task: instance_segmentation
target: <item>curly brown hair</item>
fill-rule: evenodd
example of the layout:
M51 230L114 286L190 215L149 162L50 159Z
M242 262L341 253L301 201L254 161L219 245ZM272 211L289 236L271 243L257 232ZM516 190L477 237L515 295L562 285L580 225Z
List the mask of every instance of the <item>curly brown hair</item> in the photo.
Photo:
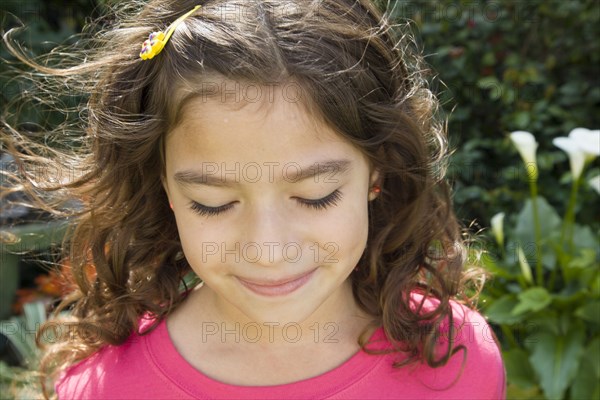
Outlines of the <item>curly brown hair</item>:
M55 137L71 137L65 133L83 132L75 148L51 149L28 138L4 120L1 144L17 158L21 172L50 165L57 171L70 171L69 179L42 183L44 176L22 173L22 187L35 195L41 189L82 200L84 208L73 213L73 229L65 246L77 289L65 298L56 310L70 309L69 332L46 349L41 368L49 377L109 344L121 344L137 329L141 315L148 313L156 317L155 326L182 302L180 282L191 269L181 251L176 225L161 181L164 173L163 142L166 133L177 123L182 100L181 86L199 96L208 77L218 75L234 81L267 85L297 81L309 98L305 105L363 152L381 175L382 191L377 201L370 202L369 240L357 271L351 275L355 301L385 332L396 350L410 354L409 360L425 360L431 367L443 366L458 349L450 343L442 356L434 352L437 326L452 316L451 299L466 301L465 282L481 282L481 274L465 268L462 233L451 206L449 187L444 177L448 151L444 121L439 116L437 99L428 87L428 73L407 25L393 24L369 0L176 0L130 1L117 7L94 37L76 44L84 48L52 53L46 62L32 60L16 47L8 32L3 39L12 53L44 79L44 91L52 93L65 88L90 95L77 126L61 126L54 130ZM160 30L199 3L203 7L180 25L160 55L149 62L139 59L140 45L151 32ZM417 290L425 295L420 307L411 306L410 297ZM426 298L436 298L437 308L425 313L421 308ZM44 201L45 208L58 212L53 204ZM55 323L41 328L41 332L57 328ZM60 55L60 66L51 64ZM365 334L358 341L365 346Z

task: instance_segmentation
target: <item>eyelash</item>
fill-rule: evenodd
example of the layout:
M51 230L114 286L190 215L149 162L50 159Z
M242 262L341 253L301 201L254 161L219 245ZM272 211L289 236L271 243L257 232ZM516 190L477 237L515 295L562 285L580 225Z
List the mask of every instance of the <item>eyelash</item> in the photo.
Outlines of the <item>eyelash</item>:
M334 192L320 199L310 200L297 198L300 205L317 210L323 210L329 207L337 205L342 196L341 192L337 188ZM218 207L211 207L203 205L194 201L192 201L190 206L191 210L202 216L205 216L209 217L218 215L227 211L233 207L233 203L226 204Z
M336 189L335 191L328 195L320 199L312 200L302 199L298 199L299 203L303 206L317 210L323 210L327 208L332 206L336 206L340 199L341 199L342 195L340 191Z
M213 207L205 206L192 200L190 207L193 211L202 216L208 216L206 217L214 216L218 215L230 209L234 205L231 203L227 204L217 207Z

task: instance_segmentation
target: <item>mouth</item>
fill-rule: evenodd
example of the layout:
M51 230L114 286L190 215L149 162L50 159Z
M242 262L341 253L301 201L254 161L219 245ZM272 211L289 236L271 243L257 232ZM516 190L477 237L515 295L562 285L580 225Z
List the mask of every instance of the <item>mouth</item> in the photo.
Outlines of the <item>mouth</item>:
M251 281L237 277L240 283L251 291L257 294L270 297L277 296L283 296L291 293L303 286L311 279L316 269L310 271L299 276L287 278L276 281Z

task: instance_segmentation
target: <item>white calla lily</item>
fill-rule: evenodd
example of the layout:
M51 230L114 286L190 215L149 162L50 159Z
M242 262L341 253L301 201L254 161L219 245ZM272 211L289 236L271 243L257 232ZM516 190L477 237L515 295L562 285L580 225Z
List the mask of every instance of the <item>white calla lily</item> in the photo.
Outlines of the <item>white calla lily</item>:
M505 215L504 211L494 215L491 219L491 225L492 231L496 240L500 247L504 247L504 242L503 223Z
M538 171L536 157L536 151L538 147L538 143L536 142L535 138L530 132L524 131L515 131L510 134L510 138L518 151L525 164L529 178L536 181L538 176Z
M591 130L584 128L574 128L569 134L569 138L575 141L579 148L583 151L585 155L586 161L591 161L596 157L600 156L600 130Z
M517 249L519 263L522 275L529 284L533 283L533 279L531 269L524 252L520 245Z
M585 162L586 155L580 147L576 141L569 137L558 137L553 139L553 144L557 147L566 152L569 158L570 166L572 175L574 180L578 180L583 170Z
M600 194L600 175L590 178L588 182L591 187L599 194Z

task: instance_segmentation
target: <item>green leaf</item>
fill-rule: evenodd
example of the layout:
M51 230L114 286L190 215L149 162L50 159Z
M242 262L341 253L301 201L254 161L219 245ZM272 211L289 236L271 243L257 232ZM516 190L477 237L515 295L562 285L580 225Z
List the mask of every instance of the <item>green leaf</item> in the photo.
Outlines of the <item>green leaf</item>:
M0 321L0 330L12 344L21 362L33 368L37 362L40 352L35 342L35 335L40 326L46 321L46 312L44 304L41 300L24 304L24 314L20 316L13 316L8 320Z
M596 261L597 255L597 250L593 248L579 247L578 251L571 254L565 251L559 250L559 258L563 267L563 276L566 282L578 281L582 287L590 287L593 282L594 275L599 268Z
M482 78L477 81L477 86L482 89L496 88L496 89L501 85L499 81L496 77L492 76L488 76Z
M538 386L532 388L526 389L521 388L517 385L508 382L506 393L506 399L533 400L545 400Z
M515 348L503 352L503 358L507 373L507 381L511 383L515 384L524 389L527 389L535 386L536 381L534 372L529 362L528 353L520 348Z
M490 66L494 66L496 63L496 59L495 54L491 51L489 51L485 53L482 59L482 64L485 65Z
M596 258L596 253L597 251L593 248L581 248L578 256L573 258L568 264L568 267L573 268L585 268L593 266L595 262Z
M520 111L513 114L513 121L516 127L520 129L524 129L527 128L530 123L531 119L530 112Z
M541 386L545 395L548 399L563 399L565 392L570 385L578 371L584 348L585 331L582 323L578 324L572 324L566 335L557 335L551 332L542 332L537 335L537 340L529 343L531 349L530 362L538 377Z
M506 268L498 264L497 259L494 255L489 252L483 252L478 260L484 268L488 271L493 274L494 277L500 277L512 279L515 276L509 272Z
M580 290L573 292L568 292L564 290L560 293L553 295L553 303L552 308L555 310L560 310L572 312L573 309L575 309L588 299L588 295L584 291Z
M528 334L523 344L530 349L530 344L534 343L538 341L538 335L543 332L550 332L556 335L561 334L559 317L557 312L552 308L547 308L544 310L534 314L529 318L527 320L528 328Z
M580 366L571 388L570 394L572 399L595 399L600 398L600 337L596 337L586 348L584 355L582 358Z
M526 255L530 255L532 265L537 254L541 252L543 264L553 269L556 263L556 255L551 245L551 241L559 238L560 233L561 219L553 208L548 203L545 198L538 196L536 201L538 210L541 236L542 243L536 243L534 218L533 217L533 208L531 199L528 199L518 216L518 221L514 233L515 238L521 245Z
M485 312L486 315L490 321L495 323L502 324L511 324L516 323L522 320L522 316L512 314L512 310L517 306L518 302L516 295L510 294L502 297L494 301Z
M559 236L560 232L557 232L561 225L561 219L558 214L554 209L547 201L544 197L538 196L536 199L538 209L541 234L542 239L548 239ZM529 198L518 216L518 222L514 234L523 244L535 243L535 234L533 212L532 202Z
M596 273L594 277L590 280L590 286L589 286L592 293L599 294L600 292L600 273Z
M591 342L586 349L585 357L590 363L597 379L600 379L600 336L596 336Z
M577 248L584 249L588 249L594 251L594 254L597 255L599 251L600 245L597 235L594 234L590 226L582 226L577 224L574 226L573 239L573 243Z
M534 312L542 310L550 304L552 300L551 296L545 288L538 287L534 287L526 290L518 294L519 303L512 311L512 315L519 315L530 311Z
M600 301L596 300L586 304L580 307L575 311L575 315L587 321L592 322L596 324L600 324Z

